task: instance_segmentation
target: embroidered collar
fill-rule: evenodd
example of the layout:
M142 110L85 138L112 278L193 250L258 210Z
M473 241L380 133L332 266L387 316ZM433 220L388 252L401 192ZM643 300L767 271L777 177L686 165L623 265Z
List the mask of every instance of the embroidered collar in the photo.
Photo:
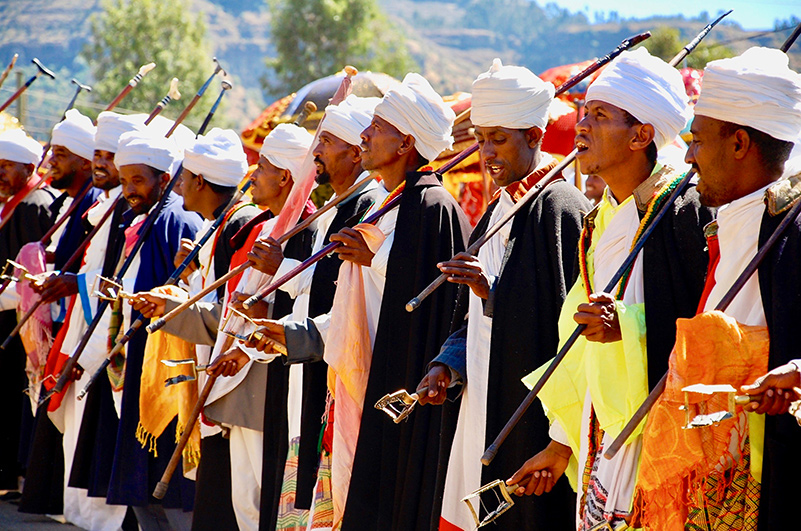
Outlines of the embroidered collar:
M784 179L781 179L769 187L765 194L765 199L770 216L775 216L789 210L801 197L801 174L797 174Z
M516 203L547 174L558 164L557 160L548 154L543 153L543 160L537 168L525 177L508 185L503 189L497 189L492 198L491 202L495 202L504 190L509 194L513 202Z

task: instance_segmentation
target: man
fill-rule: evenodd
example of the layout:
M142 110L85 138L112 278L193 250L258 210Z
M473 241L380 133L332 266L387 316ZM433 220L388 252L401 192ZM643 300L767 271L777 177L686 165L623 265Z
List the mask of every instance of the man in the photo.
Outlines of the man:
M0 230L0 264L5 265L7 260L14 260L24 244L40 240L52 224L50 208L54 195L48 186L34 190L41 178L33 173L42 156L42 146L19 129L11 129L0 134L0 195L6 198L0 217L4 220L8 220ZM20 340L17 336L0 357L0 399L4 405L1 421L4 427L0 436L0 490L18 491L22 468L18 461L23 405L30 402L22 393L27 386L25 373L26 353ZM14 286L9 285L0 298L0 336L6 337L17 324L16 306L17 298ZM27 415L30 419L30 408Z
M303 331L306 320L325 321L331 309L341 260L332 253L280 288L294 299L293 311L283 322L273 321L269 324L276 334L286 334L278 341L287 345L286 364L302 364L302 402L290 409L290 419L294 410L299 423L299 433L290 433L290 460L297 468L297 486L291 490L295 495L292 508L304 513L310 509L330 501L330 495L323 499L315 497L318 469L330 474L330 441L324 437L322 449L319 444L326 407L328 366L322 362L324 344L321 336L317 336L311 345L304 334L292 334L297 329ZM327 107L317 143L312 152L317 168L316 183L321 184L329 183L335 191L331 200L340 196L359 180L363 185L328 213L318 218L311 253L317 253L328 242L330 237L349 224L355 224L371 205L382 200L387 192L363 171L361 163L360 134L370 123L379 98L362 98L352 95L338 105ZM256 242L251 255L259 271L276 271L275 277L280 278L300 263L284 257L276 241ZM306 515L279 515L283 529L304 521ZM315 521L315 511L307 515L310 521ZM317 511L318 521L322 511Z
M121 194L118 171L113 162L120 136L127 132L143 129L146 114L126 115L105 111L98 115L92 163L92 181L95 188L102 190L96 202L86 213L86 222L95 228L109 210L113 209L86 247L80 268L75 274L67 272L48 278L44 285L43 296L48 299L74 295L72 307L66 318L66 331L60 345L57 340L50 355L54 375L58 374L77 346L96 313L98 299L89 295L95 288L97 275L112 277L119 262L119 250L115 242L124 237L123 212L129 208ZM76 505L65 503L65 518L76 525L92 529L114 529L121 526L126 513L126 508L105 504L116 441L118 415L115 409L109 379L101 378L95 382L85 400L78 401L75 397L109 352L107 341L89 341L78 365L85 370L67 389L62 400L65 422L64 454L68 482L67 495L79 489L89 498ZM95 332L100 337L107 335L111 311L106 310ZM48 409L54 412L60 405L55 396L48 404Z
M682 171L657 163L657 151L671 142L687 120L687 99L679 73L643 48L619 55L588 89L585 117L575 126L579 162L588 174L596 174L608 184L602 201L585 219L579 254L580 277L566 297L560 317L560 338L563 342L578 324L587 325L579 339L539 395L549 417L554 419L549 435L554 440L507 481L518 486L517 493L538 494L549 490L570 464L568 476L577 491L576 527L583 531L603 524L617 530L632 519L633 493L641 439L637 436L612 460L603 459L602 454L664 372L675 335L675 319L693 315L700 297L707 260L702 228L712 216L699 205L695 188L686 190L655 229L643 251L613 293L601 292L632 249L635 238L650 224L661 204L682 177ZM532 386L545 366L525 380Z
M137 441L140 403L140 383L146 335L139 332L126 346L123 367L114 359L109 369L117 385L123 382L120 409L120 419L107 499L108 504L132 506L142 529L154 529L168 521L174 528L188 528L189 520L184 513L191 511L194 494L193 484L182 477L174 477L171 486L160 506L154 504L151 494L166 466L175 444L175 420L165 429L166 435L149 441L156 448L157 458ZM135 131L122 135L115 157L123 195L130 208L123 217L126 224L125 239L119 242L122 248L121 261L128 259L148 215L160 199L183 155L173 140L165 138L160 131ZM157 216L151 230L122 280L125 292L145 291L163 284L174 268L173 259L178 250L181 238L193 238L200 226L198 215L184 211L177 196L170 193ZM119 323L119 330L125 329L139 313L125 311L127 305L119 309L123 319Z
M87 234L82 218L101 191L92 187L91 174L95 129L92 120L72 108L53 129L51 142L52 148L48 173L53 188L65 191L54 202L51 208L54 221L60 219L71 206L72 201L80 201L60 231L60 237L52 237L56 250L47 254L59 272ZM72 496L65 491L65 458L61 431L64 427L61 419L55 419L59 428L48 418L47 409L41 408L34 413L36 417L33 442L28 459L28 472L26 476L26 487L20 506L20 511L44 514L62 514L65 510L65 496ZM57 334L62 325L68 302L48 297L32 319L25 326L31 330L30 335L49 339ZM29 356L41 360L41 367L29 375L29 389L37 396L52 340L28 341L26 348ZM38 262L39 253L35 248L17 258L21 263ZM38 282L31 282L32 290L39 293L52 275L45 273ZM52 320L40 317L41 312L50 312L50 303L54 303ZM24 314L36 300L29 300L19 307ZM76 262L69 270L75 272L81 264ZM23 342L27 334L23 329Z
M223 213L247 173L247 161L240 139L234 131L214 128L185 151L184 166L178 185L186 210L200 213L210 223ZM192 529L197 530L208 529L233 528L237 526L231 499L231 467L229 443L219 427L201 423L200 462L198 466ZM238 264L231 261L236 250L231 241L237 233L262 212L251 203L240 201L229 210L220 226L199 252L197 264L193 263L186 269L189 275L182 275L189 283L190 291L197 292ZM163 331L195 344L197 363L208 364L219 324L220 308L225 297L225 287L223 286L198 308L201 312L188 311L165 326ZM182 301L148 291L131 300L134 309L149 318L171 309ZM191 240L182 240L181 250L176 256L174 265L179 266L193 247ZM191 319L206 316L210 319L207 327L203 321L197 322ZM205 383L202 377L198 383L200 387Z
M785 411L790 397L768 386L797 387L797 348L794 331L799 315L798 284L799 220L794 220L731 301L723 314L714 311L740 274L798 200L797 175L782 179L785 164L801 129L801 76L789 68L787 55L776 49L751 48L738 57L710 62L704 71L704 88L695 109L691 143L685 159L699 172L698 193L703 204L719 208L716 222L706 229L710 251L710 270L697 317L679 325L682 333L671 358L670 374L689 383L741 385L747 394L764 394L759 401L746 406L745 411L771 414L767 417L737 411L732 420L696 430L679 430L657 422L666 419L668 401L674 401L673 378L669 378L666 391L651 413L644 435L642 480L645 524L654 529L686 528L779 529L795 519L795 486L801 473L801 431L791 415L773 415ZM654 453L674 442L674 454L684 460L655 476ZM674 502L676 494L666 490L676 484L673 474L689 471L695 480L680 485L687 488L689 507Z
M455 438L449 453L449 436L443 433L443 456L439 465L444 487L443 513L431 524L442 529L473 529L473 518L461 498L493 480L509 477L530 452L530 448L547 445L548 421L543 414L530 415L505 443L504 449L488 468L481 465L480 457L527 394L518 380L548 360L558 346L557 318L565 295L576 278L575 257L583 214L593 208L576 188L561 178L546 188L474 256L464 253L438 266L450 281L467 286L460 291L460 306L468 315L457 315L454 328L458 328L417 388L421 404L445 402L447 387L460 382L464 387L460 408L445 409L455 424ZM540 150L554 88L523 67L503 66L497 58L488 72L482 74L473 82L471 118L480 148L481 161L500 190L469 238L474 242L509 211L517 201L558 164L551 155ZM497 520L500 526L512 529L533 528L570 529L570 509L576 501L565 479L549 497L529 499ZM447 348L455 343L461 347Z
M340 267L330 322L322 325L326 331L324 359L336 373L332 452L333 525L348 529L429 529L433 503L440 414L424 408L398 427L371 405L389 391L413 387L447 335L455 297L453 285L442 288L411 315L403 306L437 276L436 264L463 250L468 224L462 211L431 170L415 171L452 145L451 129L455 115L423 77L417 74L408 74L401 85L391 88L377 106L370 126L361 133L362 167L381 176L384 189L390 193L384 203L402 193L399 207L384 215L373 230L368 226L349 227L330 237L343 245L336 250L342 259L352 263ZM267 327L262 330L272 342L279 334ZM320 334L320 329L307 332L312 337ZM257 341L259 348L265 348L267 342ZM382 205L374 205L368 216Z

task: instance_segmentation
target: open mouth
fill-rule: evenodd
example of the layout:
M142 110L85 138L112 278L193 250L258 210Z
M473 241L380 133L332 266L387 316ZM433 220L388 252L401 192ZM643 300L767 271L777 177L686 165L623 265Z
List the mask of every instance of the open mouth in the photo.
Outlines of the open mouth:
M579 153L586 152L589 148L589 146L582 140L576 139L575 144L575 146Z
M486 167L488 173L493 176L500 174L503 170L503 166L498 164L487 164Z

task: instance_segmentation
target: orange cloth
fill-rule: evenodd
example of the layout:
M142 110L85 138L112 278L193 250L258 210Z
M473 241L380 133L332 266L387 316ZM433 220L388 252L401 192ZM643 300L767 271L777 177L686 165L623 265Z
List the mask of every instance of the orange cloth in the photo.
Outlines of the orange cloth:
M364 284L361 266L345 260L340 267L332 310L324 357L329 366L329 387L332 391L336 402L336 416L333 426L333 441L331 474L335 529L342 523L349 487L372 358L372 348L367 319ZM374 225L360 224L353 228L361 233L371 251L375 253L385 239L383 232Z
M165 380L180 374L192 374L192 366L168 367L160 361L170 359L190 359L197 363L194 345L174 336L159 331L150 335L147 340L144 356L140 392L140 419L136 434L137 440L144 446L150 444L148 449L156 455L156 440L177 414L178 418L175 436L176 443L180 438L182 433L198 399L198 380L186 381L165 388ZM193 427L193 434L183 451L184 473L198 465L200 455L200 429L197 421ZM174 286L163 286L152 290L153 292L188 298L187 294Z
M736 388L752 382L767 371L769 340L767 328L741 325L732 318L718 311L700 313L691 319L678 319L677 324L677 340L670 357L666 389L649 414L643 437L643 446L637 488L642 517L641 522L645 528L663 531L683 530L687 515L687 489L699 487L722 459L731 454L729 448L737 417L722 422L716 426L684 430L685 412L678 408L684 405L684 394L680 389L693 384L728 384ZM690 419L700 413L699 404L706 402L706 413L728 410L728 396L724 394L705 395L689 392Z

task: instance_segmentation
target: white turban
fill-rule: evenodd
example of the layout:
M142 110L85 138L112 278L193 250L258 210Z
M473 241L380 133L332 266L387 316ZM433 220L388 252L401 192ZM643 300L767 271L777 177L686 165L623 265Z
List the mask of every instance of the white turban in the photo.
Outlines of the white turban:
M98 115L94 149L116 153L120 138L124 134L132 131L143 130L145 127L144 122L147 118L147 114L141 114L123 115L109 111L103 111Z
M25 164L32 164L36 165L40 162L43 152L42 146L20 129L11 129L0 133L0 160L5 160Z
M514 129L528 129L532 127L545 128L548 122L548 113L555 91L553 84L542 80L526 68L518 66L504 66L497 57L488 71L478 76L472 85L472 99L471 120L474 125L482 127L504 127Z
M385 119L405 135L410 135L415 138L415 146L419 154L428 161L435 160L443 151L452 147L453 139L451 135L455 115L451 108L445 104L441 97L422 76L416 73L408 73L401 84L388 90L375 110L375 115Z
M611 104L628 112L643 124L651 124L655 130L654 141L658 150L670 143L685 126L689 117L688 100L682 78L678 70L658 58L653 56L643 47L632 51L626 51L608 65L587 90L586 101L598 100Z
M180 123L170 136L170 137L176 144L181 151L185 150L195 143L196 135L190 129ZM175 122L161 115L157 115L146 128L149 132L156 136L165 136L173 126Z
M788 56L780 50L760 47L753 47L737 57L712 61L705 67L701 94L695 107L695 114L754 128L779 140L796 142L801 132L801 75L790 69Z
M207 135L199 137L192 146L185 151L184 158L184 168L195 174L202 174L205 180L218 185L228 187L235 187L242 181L248 170L247 158L244 152L240 138L235 132L229 129L214 128Z
M70 109L67 112L64 120L55 125L53 129L51 144L54 146L60 146L64 147L74 154L90 161L93 159L94 145L96 129L91 120L75 109Z
M121 136L114 160L115 165L118 169L125 165L138 164L145 164L164 172L174 173L181 161L183 154L172 138L166 138L160 134L154 134L150 131L132 131Z
M375 109L381 99L374 97L361 97L351 94L344 101L337 105L330 105L325 108L325 115L321 127L321 132L328 132L347 143L356 146L361 144L361 134L371 123Z
M270 163L279 168L289 170L294 179L299 178L304 159L309 151L314 138L306 129L292 124L278 124L265 138L259 154L265 157Z

